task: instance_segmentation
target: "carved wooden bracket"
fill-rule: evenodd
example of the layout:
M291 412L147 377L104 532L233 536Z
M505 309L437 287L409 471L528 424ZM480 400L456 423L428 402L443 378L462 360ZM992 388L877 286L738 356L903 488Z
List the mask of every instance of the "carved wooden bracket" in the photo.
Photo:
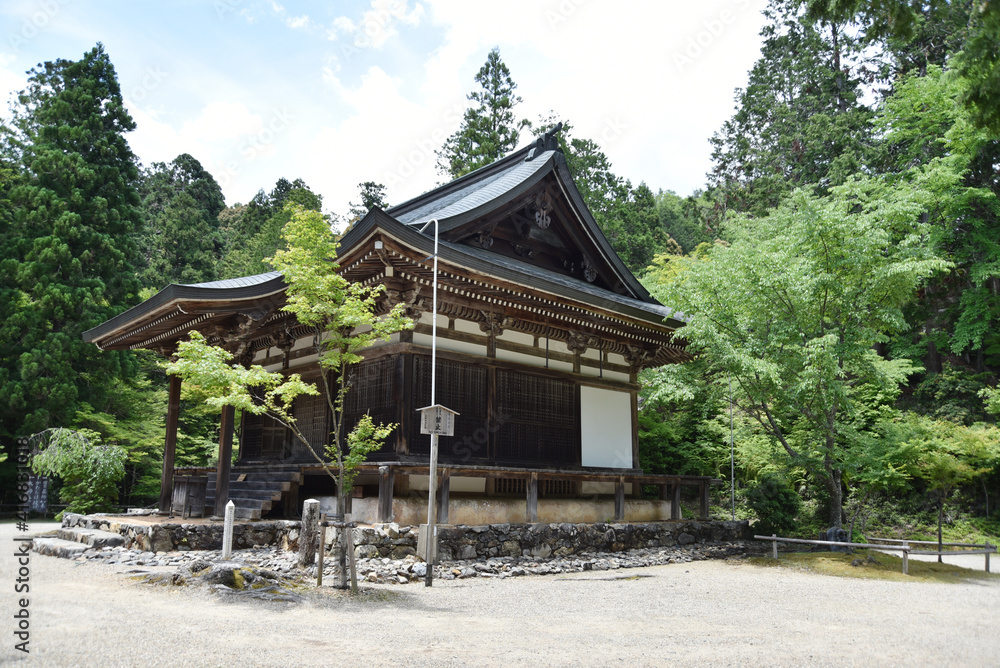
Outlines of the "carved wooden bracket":
M583 355L589 348L599 347L600 343L600 339L596 335L580 332L576 332L569 335L567 342L567 346L571 353Z
M420 314L427 309L426 298L420 295L421 288L420 284L415 286L401 289L388 287L384 293L384 297L380 300L384 306L384 311L387 311L397 304L405 304L405 316L412 319L419 318Z
M648 365L655 357L656 351L651 349L633 345L625 345L626 351L624 356L628 364L635 369L638 370Z

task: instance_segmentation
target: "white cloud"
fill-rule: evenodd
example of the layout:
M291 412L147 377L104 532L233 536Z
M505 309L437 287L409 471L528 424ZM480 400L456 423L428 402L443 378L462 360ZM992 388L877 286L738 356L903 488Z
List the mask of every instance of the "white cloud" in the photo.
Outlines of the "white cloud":
M247 107L241 102L234 102L216 101L207 105L198 117L183 124L181 132L183 136L202 141L220 142L246 135L258 134L263 128L263 121L259 115L251 113Z
M414 27L419 26L424 16L424 7L418 3L411 9L407 0L371 0L371 9L365 11L357 22L346 16L341 16L334 19L328 32L328 38L333 40L342 35L350 36L355 47L380 49L390 39L398 36L397 24L403 24Z
M300 29L309 27L310 23L310 19L308 15L304 15L297 17L289 17L286 21L287 26L293 29Z

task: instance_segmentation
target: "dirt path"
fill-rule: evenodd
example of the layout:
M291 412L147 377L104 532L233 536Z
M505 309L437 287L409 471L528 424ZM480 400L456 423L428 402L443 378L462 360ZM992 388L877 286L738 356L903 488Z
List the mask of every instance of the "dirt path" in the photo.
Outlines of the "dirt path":
M996 665L1000 656L1000 579L953 585L931 583L862 581L719 561L558 576L438 581L431 590L419 585L385 588L387 601L346 602L333 596L317 596L295 605L227 600L203 591L136 584L114 567L31 555L31 653L27 658L13 650L11 613L4 612L2 665L73 666L166 666L537 665L571 666L608 665L653 666L681 660L687 665ZM3 581L13 583L13 558L0 558ZM11 585L5 584L4 611L17 609ZM0 525L2 544L13 545L13 525Z

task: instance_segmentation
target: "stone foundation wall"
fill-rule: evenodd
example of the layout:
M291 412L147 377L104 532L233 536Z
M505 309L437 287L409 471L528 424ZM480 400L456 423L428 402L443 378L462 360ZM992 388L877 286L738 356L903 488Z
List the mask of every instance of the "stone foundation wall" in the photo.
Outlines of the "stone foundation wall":
M125 539L124 548L155 552L198 550L218 550L222 548L224 524L196 524L167 522L159 524L130 523L117 516L95 515L84 515L65 513L63 519L62 526L95 529L121 534ZM297 550L300 523L296 521L275 520L250 523L234 524L233 533L233 549L244 549L260 546L274 545L286 550Z
M438 527L439 555L441 561L485 559L504 556L537 558L558 557L587 552L619 552L644 548L731 543L750 538L749 524L745 521L731 522L672 521L652 523L540 524L498 524L478 526ZM355 528L356 555L360 558L381 557L399 559L416 552L418 529L392 524Z
M540 559L584 553L617 552L648 548L696 545L716 545L749 539L751 535L747 521L678 521L639 523L579 523L495 524L475 526L438 526L439 556L442 561L487 559L495 557L528 557ZM156 524L130 523L119 517L96 515L87 516L67 513L63 520L63 527L80 527L117 533L125 537L125 548L154 552L197 550L218 550L222 548L223 524L162 523ZM416 553L418 528L390 523L355 528L353 534L356 557L401 559ZM288 551L298 550L299 522L281 520L234 524L233 549L241 549L272 545ZM333 544L333 530L327 532L328 547Z

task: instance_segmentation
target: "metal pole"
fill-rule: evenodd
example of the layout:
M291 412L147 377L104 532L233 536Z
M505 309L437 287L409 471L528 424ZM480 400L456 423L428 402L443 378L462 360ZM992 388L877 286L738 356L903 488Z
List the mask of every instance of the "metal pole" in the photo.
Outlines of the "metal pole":
M436 519L437 466L438 452L438 434L431 434L431 443L429 481L427 535L425 543L425 561L426 565L425 586L430 587L433 581L433 564L435 555L434 546L436 535L435 527ZM432 352L431 391L430 406L436 405L436 346L437 312L438 252L439 231L438 220L432 219L435 229L434 237L433 270L432 323Z

